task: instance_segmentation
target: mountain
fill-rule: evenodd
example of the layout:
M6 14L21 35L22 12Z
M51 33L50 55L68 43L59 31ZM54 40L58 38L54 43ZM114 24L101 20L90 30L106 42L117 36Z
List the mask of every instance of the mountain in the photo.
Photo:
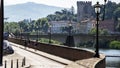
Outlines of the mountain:
M5 18L8 17L10 18L6 21L20 21L24 19L29 19L32 18L30 19L35 20L39 18L45 17L50 14L52 14L56 11L60 11L65 8L60 7L50 6L42 4L38 4L33 2L28 2L26 3L13 5L7 6L4 7L4 16Z

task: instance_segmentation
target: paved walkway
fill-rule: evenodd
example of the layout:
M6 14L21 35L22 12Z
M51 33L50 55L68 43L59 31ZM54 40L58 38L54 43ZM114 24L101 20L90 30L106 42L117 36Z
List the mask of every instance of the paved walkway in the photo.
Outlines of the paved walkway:
M73 62L73 61L68 60L60 57L58 56L53 55L45 52L36 50L31 48L27 48L25 49L25 47L11 42L9 43L17 47L21 48L36 54L44 57L55 61L65 65L67 65Z
M23 56L27 57L28 61L26 62L30 62L30 67L28 68L63 68L67 65L73 62L72 61L56 56L40 51L37 50L36 52L34 49L28 48L25 49L23 46L10 42L11 45L13 45L13 50L14 48L16 53L13 55L8 57L8 58L12 58L12 56L16 56L16 58L14 58L16 62L17 56L19 56L20 55L22 60ZM38 56L31 55L34 54ZM45 57L45 61L44 59ZM23 50L25 51L22 51ZM29 52L31 53L28 53ZM37 59L38 58L40 59Z

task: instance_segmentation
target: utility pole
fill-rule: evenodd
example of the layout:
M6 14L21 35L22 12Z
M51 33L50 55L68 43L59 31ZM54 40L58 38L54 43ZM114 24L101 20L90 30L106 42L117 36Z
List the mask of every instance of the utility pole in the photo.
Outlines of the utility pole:
M4 14L3 16L4 12L3 14L4 10L4 9L3 5L4 7L3 2L4 4L3 0L0 0L0 66L2 66L3 56L3 34L4 22L4 16L3 18Z

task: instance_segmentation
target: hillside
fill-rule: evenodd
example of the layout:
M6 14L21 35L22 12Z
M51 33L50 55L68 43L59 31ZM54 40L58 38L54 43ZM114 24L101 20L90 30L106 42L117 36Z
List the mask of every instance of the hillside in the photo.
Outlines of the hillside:
M30 19L35 20L42 17L46 17L48 14L52 14L56 11L59 11L65 8L60 7L50 6L42 4L38 4L33 2L28 2L26 3L13 5L7 6L4 7L4 15L5 17L9 17L10 18L6 21L19 21L24 19L28 19L32 18Z

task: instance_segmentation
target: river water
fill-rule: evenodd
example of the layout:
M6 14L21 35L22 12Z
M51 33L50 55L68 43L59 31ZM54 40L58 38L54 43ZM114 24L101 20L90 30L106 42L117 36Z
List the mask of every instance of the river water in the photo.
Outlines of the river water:
M120 57L110 57L106 57L106 68L120 68ZM120 50L110 49L100 49L100 53L103 53L107 56L107 55L116 56L120 56Z

